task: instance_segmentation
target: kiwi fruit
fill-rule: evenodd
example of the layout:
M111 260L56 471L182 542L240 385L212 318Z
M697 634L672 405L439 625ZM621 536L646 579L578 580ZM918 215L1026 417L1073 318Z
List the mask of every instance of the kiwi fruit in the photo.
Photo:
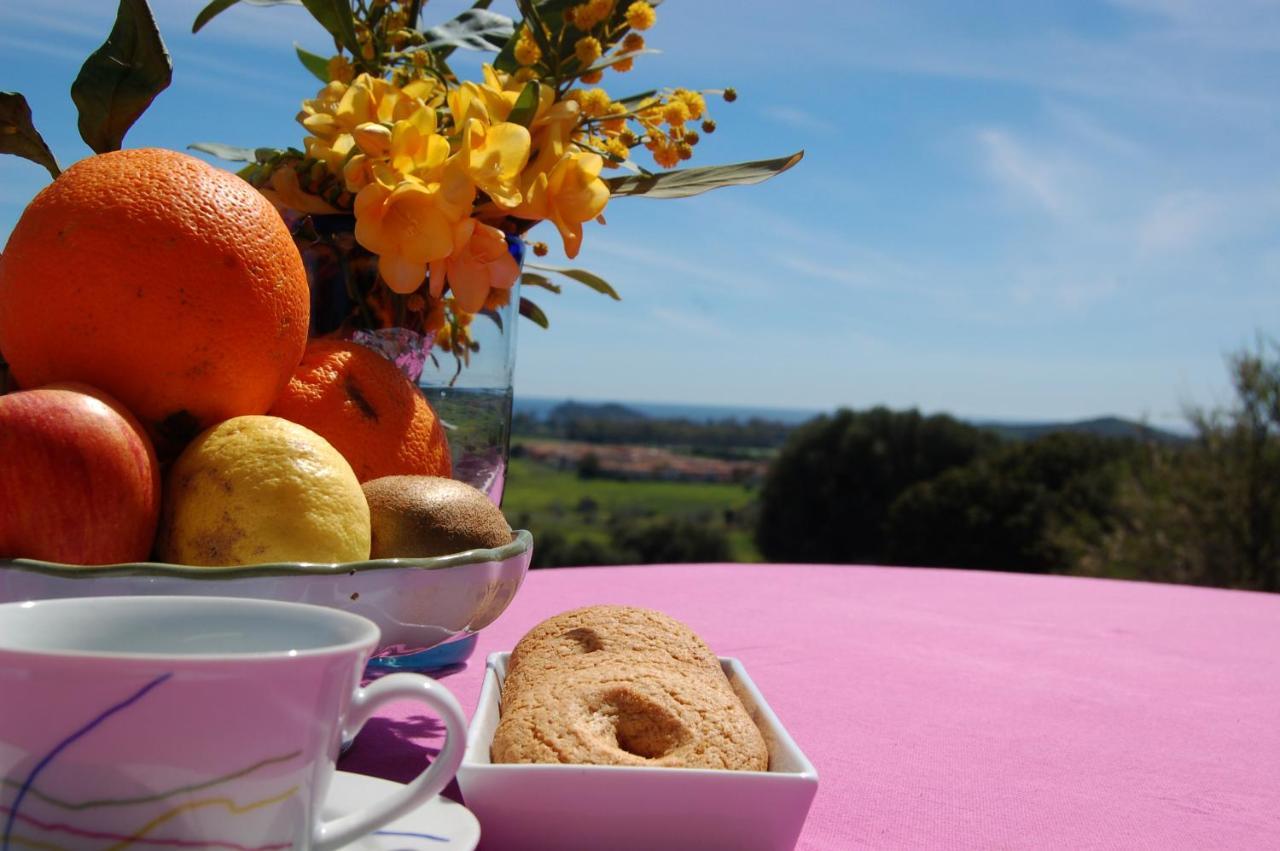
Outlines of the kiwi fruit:
M372 530L371 558L412 558L445 555L473 549L488 549L507 545L512 539L512 532L504 516L483 492L465 483L446 478L421 475L393 475L370 480L362 485L370 509Z

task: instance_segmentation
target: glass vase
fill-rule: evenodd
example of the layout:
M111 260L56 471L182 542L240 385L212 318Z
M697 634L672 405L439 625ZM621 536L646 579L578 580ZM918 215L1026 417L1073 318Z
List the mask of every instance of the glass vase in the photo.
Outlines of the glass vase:
M501 304L493 302L473 318L468 327L469 345L440 347L458 337L449 329L432 332L431 311L438 308L428 296L425 284L415 295L396 295L378 281L377 258L354 239L355 217L348 215L306 215L290 222L311 286L311 336L352 339L379 350L395 362L416 383L444 425L452 455L453 477L484 491L495 505L501 505L508 459L519 296L517 280ZM518 264L523 262L524 242L509 236L508 247ZM492 291L498 301L502 291Z

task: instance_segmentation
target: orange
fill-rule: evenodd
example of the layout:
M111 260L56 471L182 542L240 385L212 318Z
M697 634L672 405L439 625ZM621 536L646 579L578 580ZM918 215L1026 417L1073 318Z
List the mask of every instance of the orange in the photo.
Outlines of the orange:
M269 414L301 424L325 438L348 460L360 482L391 475L430 475L448 478L451 474L450 452L443 425L414 383L393 363L374 350L354 342L322 339L309 342L302 360Z
M265 413L298 363L306 343L310 302L305 269L286 225L269 202L241 178L184 154L162 149L132 149L92 156L73 165L35 197L22 214L0 259L0 350L19 386L29 388L59 381L79 381L95 386L122 401L160 440L171 444L232 416Z

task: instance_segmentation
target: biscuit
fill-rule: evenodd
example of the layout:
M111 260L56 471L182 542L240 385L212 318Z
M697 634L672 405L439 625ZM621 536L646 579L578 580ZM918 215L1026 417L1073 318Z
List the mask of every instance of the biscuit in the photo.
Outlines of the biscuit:
M493 762L663 766L764 771L769 767L765 741L723 672L715 655L688 627L662 613L630 607L598 606L567 612L544 621L528 633L512 651L501 695L501 715L490 750Z
M722 688L709 683L700 674L643 667L606 667L551 676L504 713L494 734L491 756L495 762L552 763L678 767L767 771L768 753L761 735L725 679Z
M630 606L598 605L567 611L543 621L520 640L511 653L505 682L519 692L526 685L540 680L550 671L582 670L621 662L649 664L658 667L699 668L724 679L716 654L686 625L660 612Z

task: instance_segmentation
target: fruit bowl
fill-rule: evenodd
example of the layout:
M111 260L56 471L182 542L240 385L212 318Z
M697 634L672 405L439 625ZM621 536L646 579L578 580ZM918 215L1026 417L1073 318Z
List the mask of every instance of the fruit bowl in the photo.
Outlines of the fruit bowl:
M382 633L371 668L414 668L427 650L466 639L496 619L512 601L524 578L532 556L532 534L518 529L509 544L493 549L478 549L429 558L401 558L342 563L278 563L229 568L209 568L146 562L100 566L79 566L24 559L0 559L0 602L76 597L135 595L178 595L246 597L307 603L350 611L375 621ZM437 653L422 666L435 668L443 657Z

